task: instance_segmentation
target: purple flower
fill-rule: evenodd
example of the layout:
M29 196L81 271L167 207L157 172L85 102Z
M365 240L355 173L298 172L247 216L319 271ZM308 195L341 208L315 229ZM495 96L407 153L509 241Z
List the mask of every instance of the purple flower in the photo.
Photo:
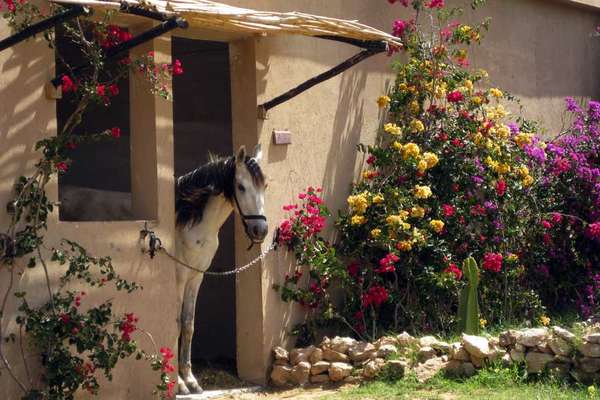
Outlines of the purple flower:
M520 132L520 128L518 124L515 122L510 122L507 124L510 130L512 135L515 135Z
M569 111L575 113L580 113L583 111L579 105L574 99L573 97L568 97L564 100L566 101L567 109Z
M484 182L484 179L482 177L478 176L472 176L471 178L473 182L474 183L479 186L480 185Z
M596 121L600 121L600 102L596 101L589 101L588 106L588 115L591 120Z

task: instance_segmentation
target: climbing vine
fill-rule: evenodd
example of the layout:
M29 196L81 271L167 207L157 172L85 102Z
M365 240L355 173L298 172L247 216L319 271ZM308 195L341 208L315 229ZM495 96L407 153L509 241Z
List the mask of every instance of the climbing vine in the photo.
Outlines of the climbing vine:
M99 132L73 133L91 108L110 106L111 99L119 95L119 82L131 72L139 74L150 82L151 92L167 99L171 97L169 83L172 75L183 73L183 67L177 59L173 64L157 64L152 53L133 59L126 54L119 55L116 60L107 60L107 50L131 39L131 33L111 23L113 12L106 12L102 17L91 20L81 17L62 23L55 29L45 32L44 37L56 53L58 64L64 72L59 75L59 87L63 96L75 104L74 110L55 136L42 139L34 147L42 155L31 174L18 177L14 185L14 196L5 208L10 216L8 226L0 234L0 271L8 277L8 283L0 297L0 371L7 374L22 391L22 399L73 399L77 391L84 390L96 395L100 389L98 378L100 374L110 381L113 377L113 371L120 360L130 357L147 361L159 375L155 393L161 397L172 397L175 384L168 375L176 370L171 363L174 354L165 346L151 355L138 347L133 335L137 331L144 333L154 342L151 335L138 328L138 317L131 313L116 316L111 299L95 305L88 302L85 291L72 289L75 285L98 289L111 286L118 291L132 293L142 289L138 284L124 279L116 272L109 256L93 256L78 242L64 238L53 246L48 245L45 235L48 219L56 205L46 196L46 188L52 177L65 172L72 166L69 152L81 144L106 140L118 140L121 134L120 127L107 127ZM2 0L3 17L14 32L18 32L41 20L65 11L65 7L50 2L34 5L25 0ZM30 303L27 292L18 290L16 277L27 272L24 266L28 269L42 268L47 301L40 306ZM58 31L76 48L88 63L82 66L73 66L66 59L56 41ZM4 332L10 295L18 299L17 334ZM39 356L44 369L40 377L33 376L23 345L25 337ZM6 347L10 345L19 346L21 357L18 361L8 359ZM57 283L50 279L50 268L61 268L62 275ZM17 375L14 362L23 363L24 376Z

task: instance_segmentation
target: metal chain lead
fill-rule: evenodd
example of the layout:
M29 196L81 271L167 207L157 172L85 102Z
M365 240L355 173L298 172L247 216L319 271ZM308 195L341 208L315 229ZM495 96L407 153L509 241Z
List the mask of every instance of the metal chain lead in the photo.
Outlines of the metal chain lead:
M262 251L260 255L246 264L240 267L230 270L222 272L203 271L184 262L180 260L167 251L164 247L158 247L156 250L162 252L175 262L187 268L203 274L209 276L227 276L231 275L238 274L248 269L266 257L268 253L275 249L277 245L276 241L272 241L274 242L266 249Z

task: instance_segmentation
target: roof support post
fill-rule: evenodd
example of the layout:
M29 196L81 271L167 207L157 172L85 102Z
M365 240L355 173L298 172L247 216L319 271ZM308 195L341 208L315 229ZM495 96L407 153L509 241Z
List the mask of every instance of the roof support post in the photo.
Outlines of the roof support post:
M81 6L73 6L58 14L34 24L11 36L0 41L0 52L19 43L33 36L46 30L50 29L63 22L83 15L89 15L93 12L89 8Z
M318 84L327 80L343 72L364 60L374 55L385 51L385 47L384 49L366 49L348 59L334 67L306 81L292 89L258 106L258 114L260 119L267 119L267 112L271 109L295 97Z

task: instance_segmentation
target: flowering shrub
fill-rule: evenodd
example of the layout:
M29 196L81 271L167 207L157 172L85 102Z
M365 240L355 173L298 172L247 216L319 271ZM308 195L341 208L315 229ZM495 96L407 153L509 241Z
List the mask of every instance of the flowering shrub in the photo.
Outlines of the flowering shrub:
M42 154L31 175L17 178L14 188L14 197L7 206L11 222L0 235L0 268L9 277L1 295L0 316L0 366L20 389L24 399L73 399L81 389L95 396L99 391L98 375L102 373L106 379L111 380L113 371L119 360L132 356L149 361L152 369L160 372L160 381L154 389L161 398L172 397L175 384L168 375L174 372L172 351L162 347L159 354L149 354L138 348L135 338L139 320L133 313L114 315L111 300L98 304L86 304L86 292L69 290L71 283L85 284L92 288L101 288L111 283L118 290L130 293L140 288L135 283L126 281L117 275L109 257L92 257L77 242L63 239L57 247L50 250L51 262L67 267L56 289L49 278L49 265L46 254L46 239L43 232L47 227L47 218L55 206L46 196L45 188L53 175L67 171L71 164L68 154L80 144L109 139L114 140L121 136L120 127L107 127L96 132L74 135L74 130L81 122L90 106L108 106L112 98L119 95L119 82L133 65L139 66L139 61L126 57L118 61L115 68L110 67L104 51L129 40L131 36L127 31L109 22L113 13L108 12L102 17L91 21L81 17L65 23L43 35L56 51L61 66L69 73L62 74L60 84L63 94L76 104L73 113L56 135L37 141L35 149ZM27 380L19 376L4 351L4 346L17 341L16 334L5 334L7 300L15 285L15 275L23 273L20 269L24 257L28 268L43 267L48 298L47 303L38 308L29 305L26 292L13 293L20 300L19 313L16 321L40 357L43 368L40 384L35 385L28 366L28 358L21 347L22 362ZM26 0L2 0L0 6L9 10L2 15L16 32L39 20L65 10L63 6L48 2L32 4ZM153 92L169 99L168 76L184 72L181 63L176 60L173 65L156 65L153 58L142 57L145 70L158 72L148 77ZM71 68L62 48L56 46L55 36L57 32L63 34L89 62L84 68Z

